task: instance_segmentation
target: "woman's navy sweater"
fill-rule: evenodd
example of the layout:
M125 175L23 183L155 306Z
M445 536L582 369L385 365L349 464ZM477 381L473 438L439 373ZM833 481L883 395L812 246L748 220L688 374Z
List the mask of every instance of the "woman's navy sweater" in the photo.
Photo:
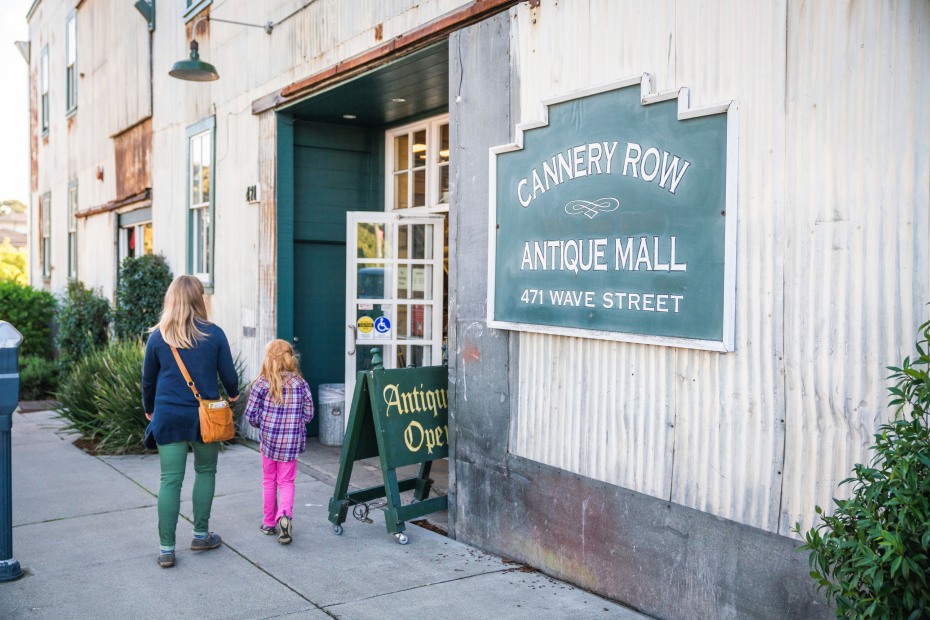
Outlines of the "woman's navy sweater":
M198 403L182 374L168 344L163 339L159 329L149 334L143 363L142 396L145 412L154 414L146 430L144 443L148 448L181 441L202 441L200 433ZM212 323L198 323L198 328L206 334L192 349L178 349L179 354L203 399L219 399L218 375L229 397L238 397L238 378L227 339L222 329Z

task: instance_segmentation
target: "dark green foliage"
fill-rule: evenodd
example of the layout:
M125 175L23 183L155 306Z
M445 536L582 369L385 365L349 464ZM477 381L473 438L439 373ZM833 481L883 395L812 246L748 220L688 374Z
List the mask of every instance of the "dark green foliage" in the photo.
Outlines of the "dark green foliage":
M73 364L68 375L63 380L56 399L61 403L57 412L69 422L68 428L76 430L84 437L98 441L97 452L116 454L141 451L143 436L147 423L142 406L141 393L142 367L144 350L139 340L115 343L90 353Z
M19 350L19 356L38 356L48 359L52 359L52 324L56 307L55 298L48 292L34 289L11 280L0 280L0 319L9 322L23 335L23 342Z
M68 283L67 292L59 304L57 345L59 352L59 363L64 372L69 372L72 364L88 355L95 350L107 344L108 340L108 331L111 315L109 303L102 296L98 296L93 290L85 288L81 281L73 280Z
M38 356L21 356L19 359L20 391L19 399L23 401L40 400L52 397L58 386L58 369L55 362Z
M172 280L172 274L163 256L159 255L145 255L138 257L127 257L120 266L119 281L116 293L116 307L114 321L116 334L119 339L142 338L143 342L147 339L149 328L159 321L165 293Z
M137 453L143 451L143 436L148 422L142 405L141 387L144 347L138 339L113 343L82 358L71 367L68 375L62 380L60 389L56 395L60 405L57 412L69 422L68 428L76 430L85 438L97 441L97 452L107 454ZM236 366L242 383L242 360L237 356ZM244 402L241 398L236 407L244 408Z
M853 494L848 500L835 500L836 510L829 516L818 506L816 510L824 522L804 534L805 542L799 549L810 551L811 575L836 605L837 618L924 618L930 616L930 452L930 430L928 414L930 398L930 321L920 327L920 339L916 345L918 357L905 359L901 367L890 367L895 385L889 389L892 394L891 405L898 409L894 422L880 426L873 449L876 454L869 466L856 464L853 476L840 484L852 484Z

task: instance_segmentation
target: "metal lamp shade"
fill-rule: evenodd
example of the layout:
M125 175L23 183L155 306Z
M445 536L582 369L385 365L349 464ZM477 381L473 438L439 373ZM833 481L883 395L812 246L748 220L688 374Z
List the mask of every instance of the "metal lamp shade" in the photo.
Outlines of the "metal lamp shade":
M190 46L191 52L189 60L182 60L175 63L169 73L170 76L180 79L200 82L217 80L219 76L214 66L200 60L197 40L192 40Z

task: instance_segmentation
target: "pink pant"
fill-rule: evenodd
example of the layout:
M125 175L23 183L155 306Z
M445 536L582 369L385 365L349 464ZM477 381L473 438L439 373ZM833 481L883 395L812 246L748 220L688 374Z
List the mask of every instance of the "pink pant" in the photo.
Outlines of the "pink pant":
M263 482L263 525L275 526L279 517L285 514L293 518L294 487L297 459L285 462L270 460L262 454ZM277 497L280 491L280 498Z

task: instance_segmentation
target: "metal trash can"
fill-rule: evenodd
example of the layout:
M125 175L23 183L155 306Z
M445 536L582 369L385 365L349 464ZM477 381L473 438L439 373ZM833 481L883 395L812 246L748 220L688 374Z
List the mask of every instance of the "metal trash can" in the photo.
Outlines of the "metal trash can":
M317 411L319 422L319 440L322 445L329 446L342 446L345 429L345 385L341 383L333 383L331 384L320 384L318 388L319 401Z
M0 583L19 578L23 573L19 563L13 558L12 541L12 484L11 437L12 415L18 405L20 382L18 367L18 349L22 341L22 336L12 325L5 321L0 321Z

